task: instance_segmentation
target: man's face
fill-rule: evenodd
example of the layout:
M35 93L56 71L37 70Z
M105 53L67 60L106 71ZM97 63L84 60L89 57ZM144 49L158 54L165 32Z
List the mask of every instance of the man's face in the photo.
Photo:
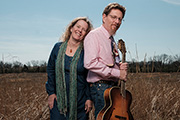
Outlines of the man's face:
M106 16L107 15L103 14L103 25L109 33L110 35L114 35L120 26L123 18L123 16L122 12L118 9L112 9L110 13Z

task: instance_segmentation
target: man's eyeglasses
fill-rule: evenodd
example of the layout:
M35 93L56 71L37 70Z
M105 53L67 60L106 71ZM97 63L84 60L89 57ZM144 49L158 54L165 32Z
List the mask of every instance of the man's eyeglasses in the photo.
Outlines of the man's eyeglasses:
M113 20L117 20L117 19L121 22L125 20L122 18L118 18L117 16L111 15L109 13L109 15Z

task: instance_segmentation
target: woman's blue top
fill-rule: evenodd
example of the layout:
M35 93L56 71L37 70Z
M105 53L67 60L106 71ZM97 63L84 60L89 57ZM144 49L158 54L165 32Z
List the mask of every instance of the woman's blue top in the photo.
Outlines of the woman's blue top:
M82 50L80 56L77 66L77 99L77 107L78 111L82 109L84 109L86 100L91 100L90 92L89 89L89 85L86 80L88 70L84 68L84 50ZM55 66L58 53L60 45L63 43L61 42L59 42L55 44L52 50L49 58L47 67L48 81L46 83L46 90L49 95L54 94L56 94L56 89L55 70ZM72 57L65 55L65 76L66 84L67 96L69 96L69 81L70 65L72 58ZM69 102L69 97L67 99Z

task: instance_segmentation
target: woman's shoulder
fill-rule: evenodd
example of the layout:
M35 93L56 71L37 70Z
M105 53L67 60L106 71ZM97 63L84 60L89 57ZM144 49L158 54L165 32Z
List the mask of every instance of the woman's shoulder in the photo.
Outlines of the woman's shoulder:
M57 42L56 44L55 42L54 49L59 49L59 48L63 42Z
M56 47L59 47L62 43L63 42L57 42L57 44L56 42L54 46Z
M61 47L62 42L58 42L54 44L53 49L54 52L59 50L60 45Z

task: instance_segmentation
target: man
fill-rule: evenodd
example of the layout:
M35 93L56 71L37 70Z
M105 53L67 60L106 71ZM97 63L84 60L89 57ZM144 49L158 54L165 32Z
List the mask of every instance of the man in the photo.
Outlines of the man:
M87 82L91 83L91 87L90 89L95 108L95 118L99 112L104 106L104 100L103 95L105 90L117 84L118 78L122 79L126 81L127 79L127 72L128 64L126 63L121 63L118 59L117 50L116 46L112 45L111 41L113 41L113 37L120 26L124 17L126 9L122 6L117 3L110 3L104 10L102 15L102 19L103 23L100 27L93 30L87 35L84 41L84 52L85 50L84 59L84 66L89 70L87 78ZM116 53L115 54L111 51L116 51Z

